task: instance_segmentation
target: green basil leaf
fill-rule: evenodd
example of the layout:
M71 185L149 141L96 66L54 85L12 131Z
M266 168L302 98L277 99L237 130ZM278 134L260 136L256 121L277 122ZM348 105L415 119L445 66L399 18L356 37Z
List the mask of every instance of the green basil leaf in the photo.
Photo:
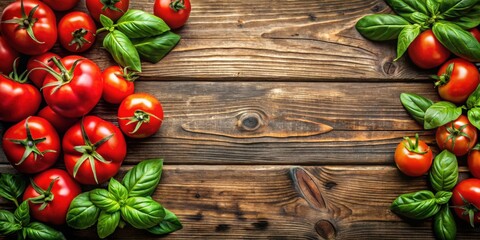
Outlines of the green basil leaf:
M433 101L424 97L411 93L403 93L400 95L400 99L402 104L409 114L419 123L423 125L424 123L424 119L425 113L428 108L433 105Z
M476 89L468 98L466 102L467 108L467 109L471 109L476 107L480 107L480 84Z
M414 13L412 13L410 17L413 23L416 23L420 25L423 25L428 21L430 17L429 16L422 13L416 12ZM424 30L425 30L429 27L425 27L421 29Z
M108 17L102 14L100 14L100 23L101 23L103 27L108 28L109 28L113 27L114 23L113 20L112 20Z
M120 209L120 205L117 201L115 196L111 193L108 191L104 189L95 189L91 191L90 190L89 197L91 202L97 207L109 213L112 213L117 211Z
M130 69L137 72L141 72L141 64L139 55L137 51L133 45L130 39L123 33L117 30L114 30L106 35L103 42L103 45L106 49L112 56L115 61L120 65L124 67L130 67Z
M480 23L480 4L479 4L474 7L466 14L456 19L450 21L452 22L464 29L469 30L469 29L477 27Z
M397 58L394 60L397 60L402 57L410 45L420 33L421 31L420 26L418 25L409 25L404 28L400 33L398 37L397 50Z
M430 14L430 16L436 16L438 14L440 7L440 2L438 2L443 0L426 0L426 3L427 9Z
M401 195L395 199L391 206L391 210L396 213L403 216L413 219L425 219L430 217L436 214L440 209L440 205L436 204L436 199L434 195L431 191L424 190L419 192L404 194Z
M458 178L458 164L456 156L452 153L447 150L443 150L441 153L436 156L433 162L429 175L430 182L432 187L435 191L450 191L457 184Z
M428 17L426 14L428 14L428 12L426 6L425 0L386 0L387 4L399 15L408 21L412 19L412 14L417 13L421 14ZM415 23L415 21L410 21L411 23Z
M144 160L128 171L124 177L122 182L128 191L128 196L131 197L139 196L146 197L152 195L156 188L160 180L163 166L163 159L151 159L149 160Z
M479 1L477 0L443 0L440 6L441 17L444 19L449 19L459 17L464 15L468 13Z
M470 32L464 30L456 24L444 21L440 21L435 23L432 29L436 38L447 48L456 55L466 59L473 62L480 62L480 44Z
M152 14L139 10L130 9L117 21L116 28L130 38L142 38L155 36L163 33L170 30L169 26L160 18Z
M28 240L29 239L36 240L61 240L66 239L64 235L61 232L54 229L49 226L39 222L33 222L23 229L24 230Z
M456 106L452 103L444 101L435 103L429 107L425 113L424 120L424 129L433 129L439 127L456 119L460 116L462 112L462 108Z
M14 233L22 229L22 226L15 219L15 218L14 214L8 211L4 210L0 210L0 234L3 235L9 235Z
M150 232L157 235L161 235L170 233L174 232L183 228L183 227L177 216L172 212L167 209L165 209L165 217L161 223L151 228L146 229Z
M96 223L100 213L100 209L94 205L93 201L90 201L89 192L85 192L78 195L71 203L68 210L66 218L67 224L71 227L75 229L86 229L92 226Z
M108 213L104 211L102 211L98 219L97 230L98 236L103 239L110 235L114 233L120 221L120 211L119 211L112 213Z
M29 210L30 210L29 206L28 201L23 201L15 211L14 214L16 220L23 226L25 226L29 224L30 222L30 215Z
M437 204L442 205L447 204L450 199L451 198L453 193L448 191L440 191L435 194L436 202Z
M112 178L111 177L108 187L108 191L114 195L118 201L122 200L126 200L128 197L128 192L126 188L119 182L116 179Z
M468 118L471 124L473 125L478 129L480 129L480 108L478 107L477 107L470 109L467 114Z
M23 176L4 173L0 173L0 196L17 204L18 204L18 200L17 200L23 193L27 185L27 179Z
M121 209L121 214L123 219L134 227L138 229L147 229L152 227L160 223L164 219L165 215L165 211L161 204L151 199L143 197L131 197L125 201L125 205Z
M363 36L368 39L376 41L381 41L397 39L399 34L406 26L411 25L408 21L403 18L399 16L388 14L375 14L366 16L360 19L355 26L358 32Z
M160 61L164 57L177 45L180 40L180 35L176 34L172 32L168 31L158 36L148 38L138 39L132 39L133 44L137 50L141 58L152 63L156 63Z
M456 238L456 234L457 230L456 223L454 217L448 204L447 204L443 206L442 206L441 210L435 215L434 219L433 224L435 235L439 240L453 240Z

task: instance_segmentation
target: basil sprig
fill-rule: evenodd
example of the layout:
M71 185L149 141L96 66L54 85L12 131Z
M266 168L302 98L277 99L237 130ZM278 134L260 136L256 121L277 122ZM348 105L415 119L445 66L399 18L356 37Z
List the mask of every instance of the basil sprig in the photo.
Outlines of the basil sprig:
M440 240L454 240L456 236L457 227L451 210L448 204L447 204L443 206L442 206L441 210L435 215L433 223L433 226L436 237Z
M129 38L143 38L156 36L161 34L170 30L169 26L160 18L152 14L147 13L143 11L139 10L130 9L120 18L114 26L118 30L125 34Z
M424 125L424 121L425 113L430 106L433 105L433 101L431 101L431 100L416 94L410 93L403 93L400 95L400 99L402 104L409 114L419 123L423 126Z
M434 194L430 191L426 190L423 190L418 192L412 193L403 194L395 199L391 206L391 210L400 215L413 219L423 219L431 217L435 215L440 209L440 207Z
M456 156L452 153L447 150L443 150L441 153L436 156L433 162L429 175L430 182L434 190L439 191L448 191L452 190L457 183L458 179L458 164Z

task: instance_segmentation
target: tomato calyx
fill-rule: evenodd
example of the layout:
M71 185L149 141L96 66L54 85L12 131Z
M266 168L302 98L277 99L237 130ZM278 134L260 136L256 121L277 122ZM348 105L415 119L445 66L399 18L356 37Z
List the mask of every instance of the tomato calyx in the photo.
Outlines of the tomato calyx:
M463 210L462 215L467 216L468 214L470 224L473 229L474 227L474 217L476 213L480 211L480 209L472 203L471 203L467 200L459 193L459 195L462 200L464 204L465 205L459 206L452 206L450 207L462 210Z
M450 63L446 69L445 73L439 76L435 75L432 76L432 78L436 80L435 83L435 87L441 86L447 84L450 79L454 69L454 63Z
M135 133L139 130L142 125L142 124L147 123L147 125L150 121L150 117L152 117L160 121L162 121L160 118L155 115L144 111L139 109L137 109L132 117L123 117L118 119L124 120L128 120L130 121L124 125L128 125L136 123L136 125L134 129L130 134L134 134Z
M470 124L465 124L461 126L457 129L458 128L455 128L454 124L452 121L451 127L446 127L446 129L449 134L447 138L445 139L444 144L445 145L450 139L452 143L452 149L454 149L456 140L457 138L462 136L468 139L469 143L471 141L471 137L466 133L463 132L463 130Z
M20 161L14 164L16 165L20 165L26 160L28 156L33 153L34 155L34 159L36 162L38 155L42 156L46 153L51 152L57 152L54 150L50 150L40 151L36 145L40 143L45 141L46 139L45 137L41 138L34 139L32 136L29 125L28 126L28 121L30 117L28 117L25 122L25 126L27 137L26 139L6 139L9 141L15 144L21 145L24 146L25 150Z
M412 152L423 155L424 154L428 153L428 149L424 151L421 151L419 148L419 137L418 133L416 134L415 135L415 142L414 142L408 137L404 137L404 140L407 142L403 142L404 147L410 152Z
M51 181L47 190L44 190L37 185L31 178L30 181L33 188L39 195L35 197L29 199L27 200L35 204L41 204L41 205L38 209L41 211L45 209L51 201L53 201L55 196L54 195L51 191L55 182L60 178L58 177L57 177Z
M90 32L88 30L84 28L80 28L71 33L73 38L72 40L69 44L69 46L71 46L75 44L77 44L76 46L76 50L78 50L83 47L84 44L87 44L92 43L84 37Z
M18 75L17 68L17 63L19 59L20 58L16 58L14 61L13 66L13 70L8 76L9 79L14 81L18 83L22 83L22 84L27 82L29 76L31 71L33 71L33 69L30 71L24 71L22 74Z
M102 11L104 11L108 9L119 12L125 12L114 5L121 1L119 0L101 0L100 2L103 4Z
M172 0L170 4L169 5L172 10L176 12L180 11L181 10L186 8L184 2L184 0Z
M126 81L133 82L140 77L137 72L133 71L129 72L129 70L128 72L129 66L128 66L124 68L123 69L121 74L114 74L118 77L121 77L125 79Z
M47 84L42 87L42 89L49 87L55 87L51 93L52 94L54 94L58 89L67 84L73 79L75 69L79 63L81 61L85 59L76 59L72 65L71 69L67 70L63 63L56 58L54 57L50 60L57 66L60 71L60 73L59 73L53 69L53 68L42 62L38 61L36 61L44 66L44 68L38 68L46 71L51 74L51 75L57 79L57 82L52 82Z
M1 22L3 23L12 24L16 24L18 25L17 30L20 29L25 29L27 33L30 37L31 39L40 44L44 44L46 42L41 42L36 38L34 33L33 30L33 25L39 20L33 17L36 11L39 7L41 5L37 5L28 13L28 17L27 15L24 7L23 0L21 0L21 13L22 17L20 18L15 18Z
M78 152L82 153L81 157L76 163L73 170L73 177L75 178L81 166L84 162L88 160L90 164L92 172L94 176L95 181L98 185L97 173L95 167L95 159L103 163L109 164L112 161L108 161L95 150L114 136L113 132L111 135L110 135L103 138L96 143L92 143L87 135L83 123L83 119L80 125L82 135L85 145L75 146L74 149Z

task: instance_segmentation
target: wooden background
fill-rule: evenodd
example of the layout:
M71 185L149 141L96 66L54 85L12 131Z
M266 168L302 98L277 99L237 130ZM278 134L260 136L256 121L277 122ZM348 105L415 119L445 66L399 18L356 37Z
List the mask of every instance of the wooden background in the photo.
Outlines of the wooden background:
M399 93L414 92L435 99L439 99L428 76L434 72L418 70L406 57L395 63L395 42L375 43L362 38L353 25L366 14L391 12L383 0L192 0L193 9L188 24L178 32L183 38L174 51L158 64L143 64L144 72L136 84L136 92L149 92L161 100L165 110L165 120L160 132L144 141L129 140L128 156L122 172L144 159L165 157L165 168L161 183L154 197L178 215L185 228L164 239L432 239L431 222L407 221L392 213L388 207L397 195L427 188L426 177L407 178L394 167L393 157L394 149L403 136L413 136L417 131L431 146L435 146L433 132L424 131L409 117L399 101ZM110 239L157 239L152 235L128 227L116 232ZM91 58L103 68L113 63L97 39L96 47L84 55ZM116 106L101 102L93 113L115 122ZM64 230L69 239L96 238L94 231ZM478 237L480 233L459 223L459 239ZM134 0L130 7L152 12L153 0ZM1 172L13 172L4 155L0 154ZM4 8L10 1L0 0L0 9ZM57 46L54 51L67 54ZM85 10L83 0L78 9Z

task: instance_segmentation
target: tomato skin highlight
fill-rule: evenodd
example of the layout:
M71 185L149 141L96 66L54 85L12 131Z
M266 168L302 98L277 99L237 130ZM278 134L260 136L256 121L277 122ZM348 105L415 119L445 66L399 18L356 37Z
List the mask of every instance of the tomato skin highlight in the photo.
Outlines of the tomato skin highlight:
M60 115L55 112L48 106L45 107L39 111L37 115L45 119L52 124L52 125L61 136L63 134L74 124L79 121L79 118L67 118Z
M118 66L110 66L104 70L102 74L104 82L103 93L102 97L106 101L113 104L119 104L128 96L134 93L134 82L128 80L123 76L124 72L122 68Z
M129 96L123 100L119 107L117 116L120 128L125 135L132 138L146 138L156 133L160 129L164 116L162 105L154 96L144 93L136 93ZM135 131L137 124L141 124L139 128ZM137 115L142 119L135 118ZM135 122L129 124L133 119ZM139 116L139 110L141 114Z
M41 0L51 8L56 11L65 11L69 10L73 8L78 4L80 0Z
M86 0L86 6L89 12L92 17L96 22L100 22L100 15L102 14L108 17L114 21L115 23L129 8L129 0L115 0L105 1L103 1L108 3L106 4L102 3L102 0ZM106 8L103 10L104 6ZM115 8L119 10L114 10ZM110 6L111 4L111 7L107 7Z
M33 56L28 60L27 65L27 70L31 72L29 76L30 80L34 83L34 85L40 88L44 85L43 84L46 74L47 76L47 71L39 69L31 71L32 69L39 68L44 68L44 66L38 62L36 61L39 61L51 67L55 64L51 61L49 61L49 60L54 57L58 59L60 59L60 58L57 54L49 52L39 55Z
M415 177L421 176L428 172L433 161L433 154L429 146L423 141L419 140L418 143L418 151L423 153L419 153L411 151L404 146L409 145L409 142L406 140L402 140L397 146L394 157L395 162L399 170L408 176Z
M463 199L477 207L480 207L480 179L473 178L469 178L462 181L458 183L452 191L453 193L451 200L452 202L452 208L455 212L457 216L465 221L469 222L469 215L464 215L464 210L460 208L466 206L466 205ZM480 212L475 212L472 225L480 222Z
M450 78L447 83L439 86L438 88L438 92L441 98L448 101L458 104L463 104L468 98L475 90L480 82L480 75L476 66L472 63L466 60L460 58L456 58L448 61L440 68L438 72L438 76L445 74L449 65L454 64L453 72L451 74Z
M462 115L459 118L438 128L436 134L436 140L438 147L442 150L446 149L453 153L454 155L459 156L464 156L473 148L476 143L477 139L477 131L475 127L471 124L466 116ZM460 131L463 125L467 125L464 129ZM448 138L452 135L451 139ZM463 135L467 135L469 138Z
M11 122L17 122L30 116L35 115L40 105L42 100L41 95L38 89L32 85L27 83L21 83L17 82L6 76L0 74L0 121Z
M78 11L74 11L67 14L61 19L58 25L59 40L62 47L68 50L68 51L77 53L87 51L94 43L96 38L96 34L97 28L93 19L87 14L83 12Z
M9 44L4 36L0 35L0 58L2 62L2 64L0 64L0 73L7 74L9 74L13 69L13 64L16 58L20 57L20 54L14 49Z
M414 64L421 68L425 69L429 69L434 68L439 66L447 60L450 56L451 52L446 48L438 41L434 35L432 30L426 30L417 37L411 44L408 48L408 53L410 58Z
M187 21L190 15L191 7L190 0L155 0L154 7L154 14L164 20L171 29L177 29L183 26ZM180 9L176 12L171 6L172 2L176 2L174 1L183 2L184 8Z

